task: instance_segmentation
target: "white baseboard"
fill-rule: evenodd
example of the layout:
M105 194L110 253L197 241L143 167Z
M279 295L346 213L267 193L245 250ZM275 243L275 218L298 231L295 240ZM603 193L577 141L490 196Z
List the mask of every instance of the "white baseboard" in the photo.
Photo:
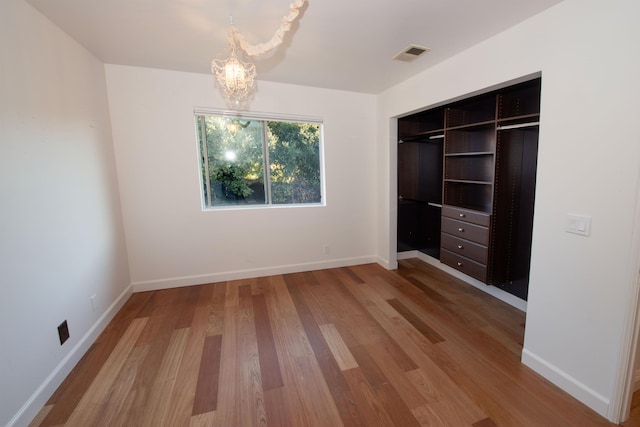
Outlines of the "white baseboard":
M601 395L565 372L535 354L524 348L522 352L521 362L578 400L599 414L606 418L608 414L610 403L609 399Z
M36 390L9 422L6 427L20 427L27 426L44 406L50 397L56 390L62 382L85 354L98 337L132 294L132 287L128 286L113 303L69 352L45 380Z
M132 282L133 292L140 292L180 287L211 283L260 277L275 275L342 267L371 263L380 263L382 260L382 266L386 268L384 261L375 256L362 257L315 262L309 263L286 265L256 269L241 270L199 275L188 276L136 282Z
M423 253L418 251L412 251L410 252L398 253L398 259L412 258L414 256L407 256L403 255L404 258L401 258L401 254L415 254L415 257L451 275L512 306L524 312L527 310L527 302L497 287L486 284L470 277L442 263L438 260Z
M411 251L398 252L397 255L397 260L401 260L413 258L419 258L419 251L415 250Z
M388 270L398 269L397 268L397 260L394 265L393 263L392 263L388 260L386 260L380 257L376 257L376 263Z

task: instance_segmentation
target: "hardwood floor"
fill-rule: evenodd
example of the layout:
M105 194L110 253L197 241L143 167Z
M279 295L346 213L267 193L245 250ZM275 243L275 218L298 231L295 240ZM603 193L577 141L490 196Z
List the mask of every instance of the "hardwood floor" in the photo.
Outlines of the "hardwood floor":
M630 416L622 425L626 427L635 427L640 426L640 389L639 391L635 391L632 398Z
M134 294L33 421L32 426L342 426L510 426L607 426L611 424L520 363L525 314L418 260L404 260L397 271L387 271L375 264L228 282Z

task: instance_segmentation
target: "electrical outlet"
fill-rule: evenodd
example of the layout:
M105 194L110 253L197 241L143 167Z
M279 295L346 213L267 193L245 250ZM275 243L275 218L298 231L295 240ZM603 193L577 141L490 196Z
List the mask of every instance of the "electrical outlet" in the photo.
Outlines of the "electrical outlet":
M323 251L325 255L329 255L330 253L330 246L329 244L325 244L323 247Z
M93 294L90 298L92 310L94 313L96 310L96 301L95 303L96 294Z
M60 343L62 346L66 340L70 337L67 320L66 320L60 324L57 329L58 329L58 333L60 341Z

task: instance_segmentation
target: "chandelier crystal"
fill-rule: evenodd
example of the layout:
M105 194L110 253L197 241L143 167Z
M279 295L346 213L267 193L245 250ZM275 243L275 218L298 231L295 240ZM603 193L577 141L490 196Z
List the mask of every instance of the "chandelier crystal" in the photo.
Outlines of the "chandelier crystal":
M255 65L248 59L244 59L243 51L237 48L234 39L230 37L228 54L223 58L213 60L211 65L212 73L216 76L216 81L230 105L229 106L233 108L239 109L249 102L253 95L255 90L255 84L256 70Z

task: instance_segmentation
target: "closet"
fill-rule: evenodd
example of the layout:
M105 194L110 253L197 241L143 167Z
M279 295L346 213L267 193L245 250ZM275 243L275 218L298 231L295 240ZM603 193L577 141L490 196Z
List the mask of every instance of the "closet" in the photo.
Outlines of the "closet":
M398 251L418 250L435 258L440 258L440 221L442 202L442 194L444 122L444 109L436 109L416 114L403 119L399 127L398 166Z
M398 120L398 252L418 250L486 284L497 286L523 299L527 298L535 186L539 120L540 78L403 117Z

